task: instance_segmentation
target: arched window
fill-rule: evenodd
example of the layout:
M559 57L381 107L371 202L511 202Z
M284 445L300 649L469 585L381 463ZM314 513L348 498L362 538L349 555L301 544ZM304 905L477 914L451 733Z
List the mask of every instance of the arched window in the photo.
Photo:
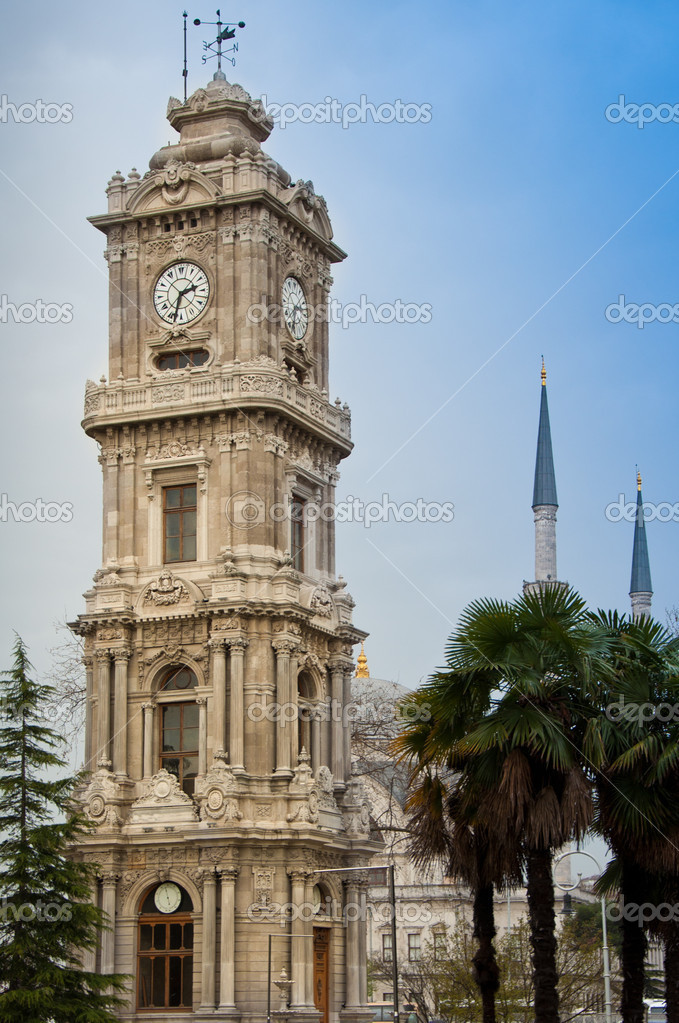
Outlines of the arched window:
M142 898L138 925L137 1004L138 1009L161 1009L172 1008L178 1011L192 1010L193 942L192 902L187 892L173 881L154 885Z
M194 672L184 666L174 666L166 675L161 686L159 705L160 717L160 766L176 777L184 792L193 796L198 766L199 722L199 708L195 701L162 700L163 695L182 694L195 688L198 683Z

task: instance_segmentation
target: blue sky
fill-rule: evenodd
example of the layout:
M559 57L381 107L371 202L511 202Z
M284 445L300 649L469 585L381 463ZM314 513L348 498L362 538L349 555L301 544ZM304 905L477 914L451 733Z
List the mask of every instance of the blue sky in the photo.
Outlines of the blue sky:
M610 123L604 110L622 94L629 103L679 104L676 52L679 12L673 3L361 3L283 5L272 0L223 9L224 16L244 19L237 65L226 77L274 103L320 103L326 98L431 104L430 123L291 124L275 129L264 148L296 178L310 179L327 200L336 240L349 257L335 268L333 295L342 302L431 304L431 323L336 326L331 334L331 392L352 406L355 452L341 467L340 499L454 502L456 518L450 523L345 524L338 528L338 567L356 601L355 623L372 633L366 647L372 674L413 687L442 662L445 641L464 605L481 594L511 598L533 574L532 478L538 422L540 355L546 358L559 503L558 575L575 585L593 606L627 608L633 525L608 521L604 509L622 493L633 500L635 463L641 467L647 501L677 503L677 323L609 323L604 311L622 295L633 303L678 303L679 123ZM48 671L56 621L76 616L100 558L100 474L94 445L79 429L85 381L107 371L107 289L102 237L85 219L105 210L105 186L115 169L146 171L150 156L174 134L164 118L168 96L181 96L181 6L164 2L54 5L40 2L4 8L0 56L7 101L72 104L70 123L0 123L0 199L3 227L0 293L16 304L41 300L73 305L72 323L0 323L2 352L3 486L9 500L70 502L72 522L1 522L3 648L8 659L12 628L25 637L38 668ZM678 523L654 521L647 525L656 614L662 618L677 599ZM204 30L190 27L190 90L205 84L214 68L200 65ZM212 6L189 7L190 18L213 19Z

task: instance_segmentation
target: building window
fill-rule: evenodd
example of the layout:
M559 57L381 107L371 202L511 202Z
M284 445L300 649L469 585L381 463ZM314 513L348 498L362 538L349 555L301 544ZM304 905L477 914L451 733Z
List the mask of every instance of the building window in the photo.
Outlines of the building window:
M393 999L393 993L392 991L388 991L383 993L383 1001L387 1003L391 1003Z
M160 704L161 720L160 766L175 776L184 792L189 796L193 796L198 765L199 723L199 709L197 703L192 702Z
M408 958L410 962L415 962L420 960L420 933L412 933L408 935Z
M196 536L197 488L195 483L181 486L167 487L163 488L164 546L164 562L196 561Z
M161 687L161 692L166 692L183 691L197 687L198 681L195 673L186 667L180 665L172 668L166 675Z
M443 959L446 957L447 949L446 935L442 932L435 932L433 936L433 951L435 959Z
M382 934L382 957L385 962L392 962L392 951L393 947L392 940L392 934ZM385 1001L387 999L385 994Z
M291 549L292 565L294 569L300 572L304 572L304 553L305 541L304 537L305 531L304 525L305 515L306 501L299 497L293 496L291 504Z
M192 902L187 893L177 885L167 883L155 886L143 899L138 924L137 1005L138 1009L160 1009L171 1008L188 1011L192 1009L193 941ZM155 899L158 889L165 887L177 893L178 904L172 912L161 912L157 907Z
M388 867L383 867L385 868L374 869L369 872L369 884L372 886L385 886L389 884L388 873Z
M208 361L209 355L208 351L200 349L188 351L177 351L160 356L157 362L157 368L160 370L181 369L203 365Z

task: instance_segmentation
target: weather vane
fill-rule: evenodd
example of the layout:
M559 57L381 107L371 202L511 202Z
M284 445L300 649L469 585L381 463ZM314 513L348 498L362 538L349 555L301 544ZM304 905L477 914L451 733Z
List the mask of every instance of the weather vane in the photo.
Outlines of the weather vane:
M203 64L216 56L218 63L215 78L224 78L221 68L222 58L231 62L234 67L236 62L235 57L230 57L225 54L239 51L236 41L227 51L222 49L222 42L234 39L237 28L245 28L245 24L242 20L237 23L222 23L219 8L216 12L218 20L214 23L203 22L199 19L194 19L194 25L198 26L202 24L217 26L217 34L216 39L209 43L204 41L203 46L204 51L211 51L210 53L204 52L202 59Z

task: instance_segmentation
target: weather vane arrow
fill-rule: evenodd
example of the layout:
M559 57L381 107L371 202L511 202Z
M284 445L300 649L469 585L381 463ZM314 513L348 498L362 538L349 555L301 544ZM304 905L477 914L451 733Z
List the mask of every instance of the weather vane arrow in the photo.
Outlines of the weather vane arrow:
M194 25L198 26L202 24L216 26L217 30L216 38L211 42L203 42L204 53L202 59L203 64L214 57L217 57L217 71L213 77L217 79L225 77L221 69L222 58L231 62L234 67L237 59L226 55L238 51L238 45L235 41L230 48L224 50L222 45L225 41L234 40L236 29L245 27L243 20L236 23L225 23L221 21L221 13L219 8L216 12L218 21L214 22L203 22L199 19L194 19Z

